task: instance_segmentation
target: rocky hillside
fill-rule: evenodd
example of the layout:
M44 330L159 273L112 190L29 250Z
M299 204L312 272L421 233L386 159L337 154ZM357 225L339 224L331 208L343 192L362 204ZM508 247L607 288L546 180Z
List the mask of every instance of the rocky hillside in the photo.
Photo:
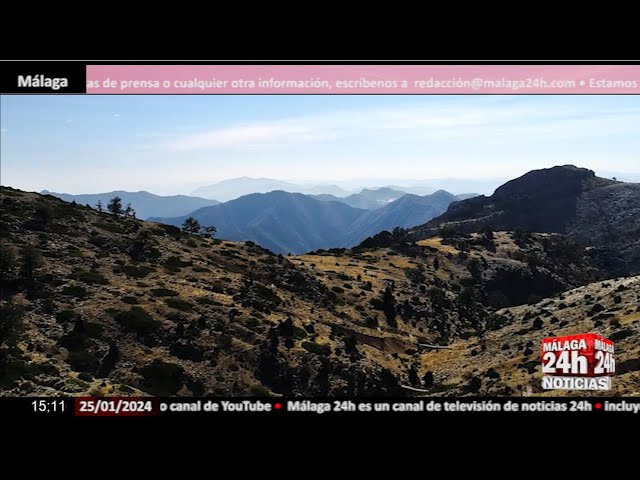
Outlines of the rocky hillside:
M629 345L626 367L631 376L638 374L632 345L637 344L637 283L593 283L603 275L585 247L556 234L518 234L488 231L430 238L412 244L401 231L377 235L353 250L337 249L290 257L275 254L251 242L238 243L184 234L175 227L114 216L53 198L2 187L0 198L2 248L0 258L0 395L92 394L227 395L341 395L416 394L407 386L436 394L499 391L518 395L534 380L521 376L521 363L539 361L534 352L521 361L518 341L509 340L509 359L493 368L510 381L501 383L485 380L491 354L515 331L535 328L515 337L524 339L523 349L538 336L561 332L563 327L592 327L611 338L615 333ZM582 303L568 295L561 306L563 292L585 284L594 302L584 304L584 309L596 309L600 325L583 323ZM633 383L620 383L626 392L636 391ZM554 302L562 315L543 302ZM449 346L434 352L428 345ZM530 306L512 307L529 301Z
M421 239L437 234L440 228L446 226L461 232L475 232L487 226L495 230L509 230L522 229L535 232L554 232L563 234L598 249L601 265L613 276L640 273L640 184L627 183L596 177L593 171L568 165L532 171L499 187L491 197L481 196L453 203L444 214L419 227L412 229L412 239Z
M640 276L595 283L559 294L535 304L502 309L495 313L489 328L482 336L467 340L458 340L452 343L449 349L433 350L422 357L422 368L434 370L434 380L440 383L440 389L450 394L462 394L471 390L479 394L496 395L562 395L575 393L583 395L589 392L541 391L540 347L541 341L544 337L594 332L612 340L615 344L616 372L608 395L639 395L640 388Z

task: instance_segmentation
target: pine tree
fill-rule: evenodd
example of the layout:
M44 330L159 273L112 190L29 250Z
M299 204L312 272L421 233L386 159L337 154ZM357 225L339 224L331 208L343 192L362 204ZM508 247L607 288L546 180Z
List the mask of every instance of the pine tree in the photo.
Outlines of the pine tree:
M420 384L420 380L415 365L412 365L409 370L408 375L408 379L411 385L418 385Z
M387 320L388 325L393 328L397 328L396 315L395 299L392 292L391 287L388 286L385 290L382 301L383 303L383 311Z
M215 226L207 226L205 227L204 228L204 232L203 236L210 238L213 238L217 232L217 230Z
M202 227L198 220L192 217L188 217L184 222L182 226L182 230L188 233L195 234L199 234Z
M102 200L98 200L97 204L96 202L96 207L99 213L100 211L100 214L103 210L103 203L100 201Z
M128 203L124 211L124 215L125 217L134 216L135 212L131 206L131 203Z
M37 271L44 263L42 255L40 251L33 247L27 247L22 252L20 275L21 278L28 287L32 286L35 280Z
M427 371L423 377L423 384L425 388L432 388L434 384L434 376L432 372L431 371Z
M123 211L122 206L122 199L118 196L114 196L109 202L107 208L114 216L117 216L122 215Z
M3 245L0 249L0 281L7 280L13 277L14 270L16 265L16 258L15 251L10 246Z

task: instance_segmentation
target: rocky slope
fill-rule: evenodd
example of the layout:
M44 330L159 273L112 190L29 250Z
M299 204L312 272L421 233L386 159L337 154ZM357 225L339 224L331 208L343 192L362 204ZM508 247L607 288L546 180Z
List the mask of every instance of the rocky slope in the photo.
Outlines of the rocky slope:
M495 230L508 230L523 229L535 232L552 232L561 233L597 249L601 265L613 276L635 274L640 273L640 184L626 183L596 177L593 171L568 165L530 172L499 187L491 197L481 196L453 203L444 214L419 227L413 228L411 234L414 240L436 235L443 225L464 233L478 231L487 225Z
M433 350L422 357L422 368L433 370L435 379L440 382L442 392L453 395L473 391L480 394L501 395L542 395L589 394L585 392L541 391L540 347L541 341L544 337L594 332L612 340L615 345L616 373L612 381L612 389L606 395L640 395L640 276L594 283L559 294L532 305L525 305L499 310L495 315L495 324L481 337L453 342L448 350ZM604 392L591 392L599 396Z
M427 239L414 244L387 233L368 240L370 245L288 257L274 254L250 242L238 243L187 235L174 227L113 216L60 200L2 187L0 200L2 246L0 258L0 395L115 394L204 395L344 395L415 394L404 387L421 388L431 394L493 392L518 394L534 380L522 377L517 338L537 340L537 336L563 332L562 328L595 328L610 337L617 334L629 347L620 359L633 379L637 368L632 346L636 344L637 282L625 281L618 300L607 293L619 283L591 283L601 275L586 249L556 234L532 234L523 239L505 231ZM607 317L600 325L583 323L581 303L569 296L561 307L559 297L551 298L563 315L542 303L495 312L497 308L539 300L590 282L588 293L604 307L603 312L619 316L619 325ZM484 338L510 344L509 359L497 365L493 347ZM504 383L484 381L489 364L505 379ZM528 328L533 314L544 319L541 330L513 333ZM637 391L634 382L620 382L623 394ZM560 320L556 322L546 313L528 313L546 308ZM420 345L452 346L435 352ZM525 361L538 361L535 347ZM519 292L525 289L531 298L522 299ZM504 287L520 282L517 290Z

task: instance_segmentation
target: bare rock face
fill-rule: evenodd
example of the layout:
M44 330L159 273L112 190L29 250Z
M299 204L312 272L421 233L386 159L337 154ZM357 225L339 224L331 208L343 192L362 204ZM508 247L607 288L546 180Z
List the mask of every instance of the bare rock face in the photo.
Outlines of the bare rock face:
M568 222L565 233L580 241L598 248L601 257L610 263L609 270L613 269L616 275L633 274L640 272L640 184L620 183L613 183L588 190L578 197L576 204L576 215Z
M445 213L424 225L412 229L410 233L411 239L418 240L435 235L441 227L447 226L463 233L478 231L486 226L494 230L514 230L519 228L534 232L562 233L591 247L595 247L593 254L600 264L614 276L633 274L640 272L640 184L624 183L598 177L590 170L568 165L532 171L499 187L491 197L482 196L453 203Z

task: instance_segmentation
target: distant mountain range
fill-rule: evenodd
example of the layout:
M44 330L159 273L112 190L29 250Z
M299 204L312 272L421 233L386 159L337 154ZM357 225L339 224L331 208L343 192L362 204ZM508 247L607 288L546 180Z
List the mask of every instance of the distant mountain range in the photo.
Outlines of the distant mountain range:
M331 196L339 198L354 197L346 203L357 208L371 209L380 207L406 193L423 196L431 194L438 190L443 190L462 195L466 192L491 193L507 179L458 179L454 178L423 180L391 180L385 184L384 180L376 179L362 179L315 185L308 185L268 178L239 177L225 180L210 185L202 186L192 191L190 195L206 198L212 198L223 202L235 199L253 193L266 193L277 190L318 196L320 200L337 200ZM371 199L378 203L371 203Z
M396 190L389 188L384 187L376 189L364 189L359 193L350 195L342 198L329 194L323 194L314 196L319 200L326 201L338 201L346 204L354 208L373 210L384 206L406 194L406 192L400 190Z
M365 214L365 210L355 209L339 202L324 202L302 194L278 191L268 193L247 195L216 206L202 208L188 215L197 219L203 226L214 225L217 229L217 237L233 240L251 240L277 253L304 252L324 248L339 246L345 233L355 221ZM179 217L169 218L153 218L150 220L180 226L188 216Z
M181 195L165 196L160 196L144 191L137 192L115 191L102 193L73 195L71 194L51 192L45 190L39 193L46 195L51 195L66 201L70 202L74 201L79 204L83 205L87 204L93 207L101 200L104 209L106 209L108 203L113 197L118 196L122 199L123 207L130 203L135 210L138 218L145 219L156 216L178 216L186 214L202 207L216 205L220 203L216 200Z
M458 199L455 195L442 191L426 196L406 195L375 210L355 208L341 201L320 200L312 196L281 191L247 195L216 206L202 208L191 213L177 217L153 218L149 220L180 226L189 215L195 218L204 226L215 225L220 238L235 240L251 240L277 253L302 253L314 250L355 245L367 237L383 230L391 230L395 227L407 228L423 223L445 211L450 203ZM375 190L363 192L363 197L375 198ZM392 194L403 192L384 191L382 196Z
M443 213L452 202L458 201L459 197L448 192L441 190L430 195L422 196L407 194L379 209L370 211L351 226L347 243L351 246L356 244L368 237L385 230L390 231L396 227L408 228L418 225Z
M341 197L349 195L351 192L347 191L336 185L318 185L311 187L307 187L281 180L266 178L241 177L239 178L228 179L211 185L199 187L192 192L192 195L200 197L217 199L223 202L231 200L247 195L255 193L266 193L279 190L296 193L313 194L317 195L326 194Z

